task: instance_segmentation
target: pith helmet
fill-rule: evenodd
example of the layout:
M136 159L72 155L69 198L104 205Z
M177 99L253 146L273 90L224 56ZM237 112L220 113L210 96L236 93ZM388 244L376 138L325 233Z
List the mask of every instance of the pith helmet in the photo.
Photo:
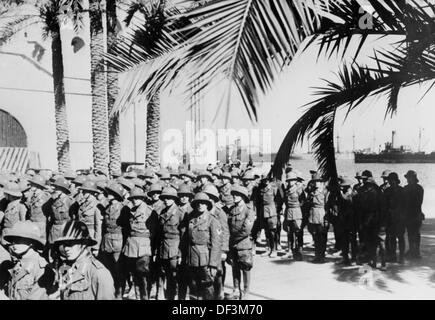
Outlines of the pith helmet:
M353 185L354 184L353 180L347 177L342 177L341 181L340 182L340 186L344 187L348 186L349 187Z
M196 194L194 200L193 199L191 205L194 209L200 203L205 203L207 206L208 210L211 210L212 206L213 206L211 201L210 201L209 197L206 193L200 192Z
M77 175L74 171L66 171L64 175L65 179L72 181L76 179Z
M185 176L191 178L192 180L196 178L195 174L191 171L182 171L184 172L180 173L180 177L184 177Z
M178 197L188 196L189 197L193 197L193 194L190 187L189 186L185 184L181 184L179 187L178 192Z
M298 180L298 176L295 172L291 171L287 173L286 176L286 181L296 181Z
M175 188L171 187L167 187L163 189L161 194L160 197L161 200L169 198L169 199L178 200L178 196L177 191Z
M45 245L45 241L41 237L41 232L38 226L33 222L29 220L24 221L19 221L14 224L12 228L8 230L4 236L4 239L8 242L13 242L13 240L18 238L27 239L31 241L36 244L38 249L41 249Z
M46 187L45 182L46 182L44 178L40 175L38 174L34 176L33 177L29 182L32 185L34 185L40 188L45 189Z
M55 240L55 244L59 245L66 242L76 242L85 244L89 246L93 246L93 245L97 244L97 241L91 237L88 229L85 223L75 220L68 220L62 227L62 232L60 237Z
M198 173L197 177L198 179L202 177L206 177L209 181L213 181L211 173L207 171L202 171Z
M66 179L62 177L58 178L57 178L55 182L52 183L52 185L56 188L61 190L67 194L70 194L71 191L70 191L68 183Z
M80 186L86 181L86 176L82 175L80 175L76 177L72 182L74 184Z
M8 182L10 183L7 183L4 189L4 193L15 197L22 197L22 192L18 183L12 182Z
M117 183L110 183L106 188L107 193L111 194L120 201L124 200L123 199L123 189L121 185Z
M90 192L96 194L100 193L100 192L97 187L96 183L93 181L91 181L87 180L89 181L85 181L81 187L78 188L86 192Z
M142 189L138 188L134 187L131 192L129 197L127 198L130 200L135 199L139 199L146 200L147 196L146 195Z
M242 180L247 181L255 180L255 178L253 172L250 170L244 174L241 178Z
M246 188L242 186L236 185L235 187L234 185L231 191L232 196L233 195L237 195L241 196L246 203L247 203L250 201L248 192L247 188Z
M134 179L138 177L137 173L134 171L128 171L130 172L126 172L124 175L124 178L129 179Z
M220 201L219 200L219 193L216 187L217 186L215 186L211 184L207 184L204 189L203 192L205 193L212 199L216 202Z
M162 188L161 184L157 183L155 183L150 186L150 190L148 192L148 196L152 197L151 196L155 193L159 193L159 195L162 191Z
M231 173L227 172L223 172L221 176L221 179L226 179L231 180L232 176L231 177Z
M131 191L134 187L134 183L130 180L126 179L122 177L121 177L119 178L118 179L118 183L122 185L127 191Z

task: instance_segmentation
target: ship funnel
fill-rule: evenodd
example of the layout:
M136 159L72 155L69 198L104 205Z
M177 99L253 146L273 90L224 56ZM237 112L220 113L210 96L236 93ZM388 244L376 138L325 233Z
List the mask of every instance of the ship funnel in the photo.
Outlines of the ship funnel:
M395 141L396 131L392 131L392 136L391 147L394 148L395 148Z

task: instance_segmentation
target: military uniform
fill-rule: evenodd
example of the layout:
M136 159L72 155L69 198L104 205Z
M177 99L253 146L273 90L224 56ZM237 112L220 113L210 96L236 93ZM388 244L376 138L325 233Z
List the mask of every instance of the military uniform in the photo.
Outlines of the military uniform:
M97 242L96 248L98 248L101 241L101 232L102 218L103 214L102 213L102 209L100 204L96 198L89 198L82 202L78 209L77 216L76 218L80 221L86 224L91 235Z
M409 184L404 187L404 198L405 220L406 228L408 233L409 249L409 254L414 257L420 257L420 245L421 239L420 230L424 216L422 210L422 206L424 194L424 190L422 186L417 183Z
M325 254L327 241L328 224L325 218L325 192L317 189L310 194L308 199L310 206L310 211L308 219L308 229L312 236L314 241L315 253L315 262L321 262L325 258Z
M20 199L18 199L11 202L9 202L4 213L2 231L3 237L7 234L8 230L9 230L19 221L26 221L27 209ZM6 243L2 238L2 243L6 245Z
M296 184L288 187L284 190L284 202L286 207L284 215L284 224L287 226L284 228L287 232L288 238L288 246L291 250L295 258L301 258L300 249L303 245L299 242L303 217L301 207L300 198L303 193L303 189Z
M185 250L183 258L189 271L190 285L191 292L196 292L201 299L213 299L213 278L210 272L209 268L213 268L217 269L221 261L221 254L222 242L221 231L219 223L209 212L200 213L193 211L183 222L182 229L185 234L183 238Z
M158 246L158 259L160 266L166 277L167 289L167 299L172 300L175 298L177 286L177 267L178 257L182 255L179 251L180 241L180 229L179 229L183 214L175 203L170 207L165 207L161 212L158 218L157 242Z
M234 199L232 195L231 194L231 185L229 182L228 184L222 185L219 190L220 192L220 198L224 206L224 210L228 213L233 206L234 204Z
M132 207L129 220L129 235L124 246L122 253L127 259L126 271L129 271L133 273L134 283L136 292L136 296L143 300L148 298L150 270L150 261L152 253L151 244L151 238L154 236L156 224L156 220L155 213L145 203L141 203L138 207Z
M72 201L70 197L63 193L60 193L55 199L51 199L51 207L49 219L49 224L48 243L53 244L56 239L60 236L62 229L62 225L66 222L71 219L70 210L71 204L72 206Z
M61 298L63 300L114 300L114 284L110 272L106 269L102 263L97 260L94 256L89 253L85 253L80 257L70 266L67 264L62 265L59 269Z
M397 247L397 241L399 245L399 249L400 259L403 259L405 251L405 213L404 208L405 204L404 191L403 187L398 185L394 187L391 186L385 190L384 195L386 206L387 217L386 218L386 254L388 259L393 262L397 261L397 257L396 253Z
M48 206L48 202L50 199L50 195L46 192L39 189L36 189L29 198L29 220L37 224L41 232L41 236L46 240L47 226L47 217L49 214Z
M338 208L338 223L341 227L343 231L342 236L342 247L341 245L343 260L346 264L350 263L349 258L349 249L351 249L351 260L356 261L358 254L357 232L358 228L358 220L353 207L353 199L355 195L354 192L351 191L345 194L343 193L339 193L337 206Z

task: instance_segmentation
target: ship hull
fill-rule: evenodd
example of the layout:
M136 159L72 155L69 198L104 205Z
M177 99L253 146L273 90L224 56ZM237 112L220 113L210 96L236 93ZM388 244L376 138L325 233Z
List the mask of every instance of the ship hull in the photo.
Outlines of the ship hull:
M435 163L435 153L423 155L419 154L361 154L355 153L355 163Z

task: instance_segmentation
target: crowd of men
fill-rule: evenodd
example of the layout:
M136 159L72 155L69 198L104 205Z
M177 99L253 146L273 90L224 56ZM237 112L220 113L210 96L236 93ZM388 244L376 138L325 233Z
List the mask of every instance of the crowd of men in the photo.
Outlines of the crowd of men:
M258 174L250 164L242 171L240 162L233 165L209 165L206 170L194 172L182 167L177 172L164 169L158 171L147 168L131 170L120 176L107 177L104 173L96 171L84 173L70 172L58 174L43 170L36 172L30 169L24 174L5 174L0 176L0 223L1 229L0 263L0 288L6 299L18 300L37 299L87 300L132 298L146 300L152 297L170 299L223 299L227 265L231 267L234 288L229 299L244 299L249 292L253 260L262 230L264 229L268 251L263 255L275 258L278 252L287 249L284 259L303 260L304 228L312 235L315 252L313 263L325 263L328 230L333 226L335 241L334 251L341 252L343 265L367 263L375 269L379 257L382 270L386 270L386 263L403 262L405 258L420 259L420 229L424 216L421 210L423 190L414 171L409 171L405 176L408 184L402 188L398 173L386 171L382 173L383 184L378 187L370 171L358 172L355 178L339 177L339 188L334 190L316 170L310 171L311 178L306 184L300 173L288 165L282 177L272 177L267 174ZM281 246L282 228L287 234L286 245ZM409 250L405 255L405 231L408 236Z

